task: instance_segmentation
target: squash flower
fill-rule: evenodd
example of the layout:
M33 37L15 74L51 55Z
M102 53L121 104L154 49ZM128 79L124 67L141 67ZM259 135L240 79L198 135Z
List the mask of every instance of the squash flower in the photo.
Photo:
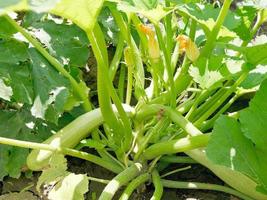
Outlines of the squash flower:
M160 51L158 42L155 37L155 32L148 26L146 26L142 24L140 24L140 29L148 38L148 49L149 55L151 58L152 59L157 62L159 60L160 56Z
M186 52L186 56L193 62L197 60L200 54L200 52L197 46L188 36L184 35L179 35L176 39L179 43L179 51L182 52Z

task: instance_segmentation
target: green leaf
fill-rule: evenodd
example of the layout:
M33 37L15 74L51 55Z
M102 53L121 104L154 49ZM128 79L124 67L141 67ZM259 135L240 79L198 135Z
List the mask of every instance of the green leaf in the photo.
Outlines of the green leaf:
M4 38L12 36L13 34L17 32L13 26L9 24L9 22L2 16L0 16L0 38Z
M99 23L103 32L104 32L105 38L108 43L111 43L115 45L116 46L118 41L119 31L119 29L115 21L110 12L110 10L106 7L104 7L99 15L98 20Z
M248 138L252 140L256 147L266 152L267 152L267 135L266 131L267 127L266 124L267 118L267 114L266 110L267 106L267 81L265 80L262 84L259 91L256 94L254 98L250 101L249 108L245 109L244 111L240 112L240 121L242 125L242 130Z
M240 87L244 88L245 89L251 89L257 87L259 87L264 80L267 79L267 66L263 66L261 65L249 72L249 74L245 80L241 83Z
M66 103L70 93L70 84L68 80L57 72L47 61L47 60L38 53L35 49L31 48L29 51L31 57L32 63L32 73L34 85L35 97L34 103L31 109L32 115L38 118L45 119L51 122L57 123L58 118L64 110L64 104Z
M224 62L223 58L225 58L221 55L215 55L211 57L209 58L211 59L202 58L198 59L197 62L190 66L189 70L189 74L193 77L194 81L198 83L202 89L213 89L221 86L223 81L231 77L231 73ZM233 70L232 73L234 72Z
M256 67L256 66L261 64L263 65L267 64L267 43L264 44L247 47L243 49L242 50L243 55L246 61L250 64L251 64Z
M267 136L266 130L267 128L266 124L267 116L266 110L267 104L267 81L263 81L260 89L250 103L250 106L246 109L240 112L240 117L239 122L235 119L225 116L220 117L216 122L213 130L211 139L207 147L206 152L209 159L215 164L223 165L246 175L253 179L258 185L257 189L262 192L267 193L267 161L266 156L267 150L266 146Z
M218 17L220 10L219 8L215 8L210 4L190 3L189 4L185 4L178 6L177 5L178 13L183 16L192 18L194 20L198 23L204 31L207 36L207 38L215 24L215 22ZM230 11L229 11L227 15L223 25L219 33L218 38L222 38L227 37L234 38L236 33L230 32L239 26L240 22L241 21L239 16L238 16L234 13Z
M258 42L254 43L256 45L245 47L241 47L230 44L222 43L222 47L238 52L242 54L243 54L243 58L250 67L252 69L256 68L258 64L259 65L267 65L267 43L261 44L261 41L256 41ZM264 38L266 37L262 37L260 39ZM260 44L257 43L259 42ZM264 42L266 42L265 40Z
M158 3L158 0L123 0L125 1L118 0L119 4L123 5L127 5L140 10L149 10L154 8L157 7Z
M104 148L106 145L98 141L90 139L84 139L86 140L82 140L80 143L80 147L87 147L97 149L104 149Z
M2 39L0 47L1 54L0 55L0 75L8 84L12 89L13 92L12 99L19 103L23 103L32 104L33 95L32 80L30 69L29 56L27 47L24 43L19 41L15 39L5 38L7 39Z
M38 130L45 125L41 125L43 122L38 125L36 124L37 122L35 118L31 116L30 112L24 109L19 110L21 111L16 111L0 110L0 121L5 123L0 123L0 136L10 138L16 139L36 142L40 142L47 138L51 133L47 126L46 130L42 132L42 133L38 131L39 135L36 135L36 130ZM19 177L21 172L21 168L25 165L27 156L29 152L29 149L17 148L18 147L0 145L0 180L2 180L4 176L8 175L15 178Z
M0 53L1 51L0 58L0 63L15 64L19 64L19 62L26 62L29 57L28 53L27 52L27 47L25 44L25 43L18 41L19 40L8 38L10 39L4 39L0 40Z
M226 116L221 116L217 121L215 125L211 139L207 147L206 152L208 157L213 163L225 166L234 170L239 171L243 173L253 179L258 183L258 187L262 189L267 191L267 171L266 158L264 158L262 152L260 152L256 149L251 141L247 138L246 138L241 130L240 124L234 119Z
M252 38L251 31L251 27L255 18L257 14L257 9L251 6L242 6L238 7L237 6L236 13L239 17L240 15L241 21L238 27L234 28L234 32L238 34L237 35L243 40L246 41L250 41Z
M83 67L86 65L89 55L89 43L86 35L80 28L73 24L69 25L63 22L59 24L51 20L43 19L43 21L41 17L41 20L35 21L26 21L26 24L31 31L33 35L41 41L47 48L50 54L58 59L61 63L65 65L69 65L75 67Z
M172 10L164 8L162 5L158 4L157 7L151 8L149 8L145 6L142 5L144 4L131 4L127 2L123 1L120 1L118 4L118 9L126 13L137 13L142 15L147 18L152 22L156 24L160 22L159 21L171 12L174 10L172 8Z

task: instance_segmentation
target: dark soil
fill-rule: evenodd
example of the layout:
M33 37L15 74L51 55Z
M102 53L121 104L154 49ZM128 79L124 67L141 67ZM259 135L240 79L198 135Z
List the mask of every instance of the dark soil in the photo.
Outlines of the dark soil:
M37 180L39 173L35 173L31 178L27 178L23 175L20 179L6 178L1 184L1 193L0 200L21 200L19 199L36 200L38 199L43 200L47 200L44 198L40 198L35 188ZM170 189L165 188L164 191L163 200L223 200L239 200L239 198L220 192L201 190ZM224 183L219 179L211 172L209 170L198 164L192 164L191 169L179 172L175 174L169 176L164 179L186 181L190 181L206 183L210 183L224 185ZM99 166L74 158L69 158L69 170L75 173L85 173L89 176L105 179L112 179L114 176L114 174ZM132 195L130 199L135 200L145 200L150 199L154 189L151 185L147 184L142 186ZM103 184L95 182L90 182L89 187L89 192L86 196L86 200L91 200L93 196L98 197L101 193L105 186ZM161 173L162 174L166 172L171 170L188 166L183 164L176 164L169 167ZM122 190L117 193L114 199L119 199L119 194L123 191L123 187Z

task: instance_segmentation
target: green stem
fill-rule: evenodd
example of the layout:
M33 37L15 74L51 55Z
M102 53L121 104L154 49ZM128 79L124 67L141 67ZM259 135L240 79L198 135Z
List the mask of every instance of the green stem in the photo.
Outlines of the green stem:
M137 176L141 172L142 166L140 163L136 163L126 169L111 180L100 195L99 200L111 200L115 194L118 189L122 186L126 184Z
M167 78L167 82L169 83L169 87L170 103L171 107L175 107L176 103L175 87L173 77L172 71L171 64L170 56L168 56L168 51L165 45L163 38L162 33L158 24L154 24L157 35L158 40L160 48L162 49L164 56L166 64Z
M231 4L232 0L225 0L221 10L214 26L212 30L208 36L208 38L206 44L203 49L201 53L201 56L208 57L210 56L213 50L214 46L215 43L220 30L226 17Z
M127 70L128 68L127 83L126 98L126 104L130 105L132 94L133 78L133 67L135 66L129 65L128 64Z
M190 117L192 114L193 113L194 113L198 106L201 102L203 98L202 98L205 93L206 95L207 91L208 90L202 90L201 93L199 93L194 101L194 102L190 109L186 115L185 117L186 119L190 119Z
M236 89L244 80L247 76L249 72L247 70L243 72L236 82L232 85L230 89L226 90L226 92L212 105L211 106L200 118L193 123L198 127L211 115L219 108L222 104Z
M124 191L121 196L119 200L128 200L135 189L150 179L150 177L149 173L145 173L139 176L129 183Z
M211 128L214 124L214 123L219 117L220 116L236 101L239 97L240 96L239 94L235 94L220 110L221 111L216 112L216 113L212 118L205 122L204 121L202 125L201 126L201 130L205 132L207 130Z
M188 72L190 64L190 63L185 55L181 68L178 69L174 77L174 81L175 95L177 96L181 94L190 84L192 80L192 77L190 76ZM169 95L169 91L168 91L164 93L163 93L158 97L152 100L151 103L152 104L156 104L160 103L161 104L166 103L170 94ZM193 21L191 23L189 36L192 41L194 41L196 30L196 23L197 22Z
M263 18L264 13L264 9L263 9L258 12L258 13L256 22L252 29L251 34L251 38L253 38L256 34L261 25L264 23ZM244 47L248 45L249 41L244 41L241 46Z
M88 177L89 180L92 181L104 184L107 184L111 181L109 180L103 179L92 177Z
M160 142L150 146L150 147L146 149L142 155L142 158L146 160L150 160L158 156L164 155L167 154L171 154L188 151L190 150L199 148L204 147L207 145L210 138L210 135L206 134L201 134L203 135L199 135L191 137L183 138L181 139L168 141L164 142Z
M96 58L98 63L98 95L101 106L100 107L105 119L110 127L120 135L120 141L116 141L121 144L121 139L123 139L123 147L125 151L130 147L132 135L130 122L123 108L120 100L114 88L109 76L107 63L101 49L106 49L103 33L97 23L93 31L87 31L87 34L90 41ZM123 122L123 126L112 111L111 107L111 103L109 98L106 97L110 95L112 99L118 110L118 112Z
M112 3L107 3L108 6L120 30L125 40L130 48L131 57L132 57L134 62L134 66L135 90L135 95L139 101L140 97L141 99L145 98L145 93L144 86L145 78L143 64L140 52L134 40L131 36L126 24L121 14L117 9Z
M190 169L191 169L191 166L186 166L188 167L179 168L166 173L160 176L162 178L166 177L175 173L183 171Z
M172 108L166 106L158 105L160 104L155 104L153 105L147 105L145 106L136 114L135 119L138 121L145 120L145 119L150 117L159 113L159 112L170 119L186 132L187 134L193 136L200 135L203 133L198 129L189 121L182 115L176 110Z
M121 102L123 102L124 98L125 84L126 68L126 67L123 63L120 68L119 82L118 85L118 92Z
M242 199L247 200L252 200L251 198L235 190L228 187L214 184L201 183L193 182L185 182L166 180L162 179L162 183L164 187L170 188L183 189L195 189L206 190L210 190L224 192L229 194L234 195Z
M195 164L199 162L197 162L191 158L190 157L182 156L164 156L160 159L162 162L173 163L178 163L191 164Z
M150 200L160 200L163 194L163 186L161 180L161 178L157 170L154 169L152 173L152 181L155 188L155 190Z
M59 153L75 157L89 161L105 168L115 173L119 173L123 170L122 169L121 167L112 163L106 161L94 155L85 152L79 151L73 149L61 147L56 147L51 145L25 141L11 139L0 137L0 144L2 144L20 147L33 149L50 151L54 153Z
M53 67L65 77L69 80L74 90L82 101L83 102L82 104L84 108L86 111L90 111L92 108L91 104L88 98L88 94L84 92L84 91L72 76L67 72L62 64L55 58L49 54L37 40L30 35L27 31L17 24L17 22L11 18L9 16L5 15L6 20L19 32L39 51L49 62Z
M122 37L122 33L121 35L120 33L119 38L118 44L117 44L115 53L110 65L109 71L109 75L112 82L113 81L115 77L116 72L120 63L123 51L124 45L124 38Z
M108 84L107 79L108 73L105 73L105 67L106 65L101 51L99 46L99 42L97 40L94 32L89 32L88 30L87 35L90 42L96 59L98 63L97 81L98 93L98 97L101 111L104 118L106 122L110 127L111 128L117 131L119 131L122 129L118 119L117 118L112 109L111 104L110 98L109 91L107 87Z
M169 126L169 119L163 118L152 128L150 130L142 139L138 147L138 151L136 153L134 157L134 160L138 160L139 156L143 153L144 149L146 148L152 137L156 135L158 133L166 130L166 125Z
M179 43L177 42L174 49L173 53L171 57L171 66L172 72L173 74L176 67L179 57Z
M167 52L169 57L171 57L171 53L173 48L173 36L174 36L172 28L172 13L171 13L169 14L168 14L165 18L166 40ZM166 0L165 1L165 6L168 7L170 6L170 2Z

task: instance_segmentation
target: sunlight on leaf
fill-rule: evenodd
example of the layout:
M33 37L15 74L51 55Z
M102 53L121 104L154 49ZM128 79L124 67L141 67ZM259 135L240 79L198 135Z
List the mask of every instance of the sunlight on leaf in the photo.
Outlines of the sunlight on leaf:
M2 79L0 79L0 98L4 99L5 100L10 101L11 96L12 98L13 92L11 87L6 85Z

